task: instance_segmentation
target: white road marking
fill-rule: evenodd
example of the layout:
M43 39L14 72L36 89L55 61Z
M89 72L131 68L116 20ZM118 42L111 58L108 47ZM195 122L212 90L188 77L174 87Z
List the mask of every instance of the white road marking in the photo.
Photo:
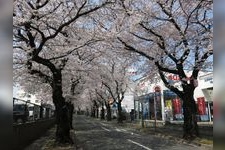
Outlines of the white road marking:
M103 129L109 132L110 132L110 130L103 127L100 127Z
M147 150L153 150L137 142L133 141L129 139L127 139L128 141L141 147Z
M106 126L108 125L105 124L100 122L101 125Z
M119 129L122 131L127 132L127 130L123 129Z
M117 128L116 129L115 127L116 131L121 132L121 130Z

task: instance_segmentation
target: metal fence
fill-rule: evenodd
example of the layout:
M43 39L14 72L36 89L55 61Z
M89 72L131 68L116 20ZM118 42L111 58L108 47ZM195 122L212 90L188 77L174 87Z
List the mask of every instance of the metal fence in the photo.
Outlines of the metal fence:
M17 124L18 123L34 122L34 121L46 119L53 118L54 116L54 110L51 105L45 105L43 104L39 105L32 103L31 102L16 98L13 98L13 123Z

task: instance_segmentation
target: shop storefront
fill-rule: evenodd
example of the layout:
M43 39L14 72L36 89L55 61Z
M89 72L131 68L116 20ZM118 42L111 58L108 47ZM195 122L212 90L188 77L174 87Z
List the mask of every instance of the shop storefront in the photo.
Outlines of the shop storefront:
M162 120L162 110L161 105L162 107L161 100L161 93L159 92L157 93L150 93L139 97L135 99L134 104L135 114L136 112L135 117L137 119L141 119L142 116L141 116L143 113L143 119L148 120L154 120L156 118L158 120ZM142 110L143 108L143 112Z
M183 115L182 102L175 93L169 90L165 90L164 89L163 94L165 105L165 119L166 121L179 120L183 120Z
M176 94L165 87L162 81L161 81L156 84L151 84L147 83L145 84L149 87L144 90L149 92L148 93L144 95L137 96L134 102L134 108L136 113L135 116L136 119L141 119L141 115L143 114L143 119L148 120L153 120L156 118L157 120L170 121L182 121L184 117L183 114L182 101ZM213 89L212 78L212 74L200 73L200 75L198 81L198 86L195 91L194 98L196 102L197 110L197 115L198 121L213 121L213 106L212 93ZM172 82L176 82L180 79L174 77L169 79L174 80L176 81L169 81Z
M213 121L213 101L212 97L213 89L213 73L206 73L204 74L200 74L199 77L198 82L199 80L199 86L195 89L195 93L194 95L196 102L196 103L198 110L198 117L199 121Z
M197 99L197 103L196 103L198 110L198 120L201 121L213 121L213 102L211 101L205 101L205 98L204 97L200 97Z

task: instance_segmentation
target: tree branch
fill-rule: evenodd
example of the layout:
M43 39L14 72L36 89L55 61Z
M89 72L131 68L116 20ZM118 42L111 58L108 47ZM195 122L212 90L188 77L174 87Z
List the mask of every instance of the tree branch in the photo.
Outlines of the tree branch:
M102 81L102 83L108 90L114 101L115 103L116 101L116 99L109 85Z
M165 86L178 95L178 96L182 98L183 96L183 92L179 90L173 86L169 84L170 83L166 80L165 76L162 71L159 71L160 76L165 85Z
M136 49L130 45L129 45L120 38L118 37L116 38L125 46L125 50L132 51L130 52L135 52L141 55L142 56L143 56L152 61L155 59L152 57L151 57L145 53Z
M185 50L184 54L182 56L179 60L182 64L187 58L187 57L190 53L190 49L188 48L188 44L187 39L184 33L181 28L175 20L172 15L172 13L167 11L162 3L158 2L157 2L161 8L164 13L170 18L169 20L174 26L177 30L181 36L182 38L182 43L184 44Z
M42 41L38 49L38 54L42 49L43 45L49 40L55 38L63 29L65 27L69 25L76 20L81 17L91 13L109 4L110 4L110 2L106 2L102 4L101 5L94 8L86 11L82 13L80 13L81 11L84 7L87 1L86 0L83 4L78 10L75 16L68 21L60 25L56 31L55 32L55 33L45 38L46 39Z
M74 79L73 77L71 80L72 82L70 91L71 95L75 95L75 87L80 83L81 77L80 75L79 78L75 80Z
M178 71L176 70L174 70L162 67L157 60L155 63L156 67L157 66L160 71L171 73L176 74L178 74Z
M53 74L53 76L55 72L56 73L58 71L54 64L51 62L50 61L50 60L42 58L43 57L36 56L32 58L32 60L45 66L49 68Z
M37 1L38 5L37 6L36 5L37 9L39 9L45 6L49 1L50 0L46 0L42 5L39 5L40 0Z
M160 35L151 29L146 27L143 23L140 23L141 28L142 27L147 31L155 36L160 39L161 43L158 41L156 42L159 47L164 51L166 55L168 55L170 59L171 59L176 63L179 61L166 50L165 43L164 39L162 35Z
M87 43L86 43L82 45L73 49L74 50L67 51L65 54L58 56L47 59L49 60L54 60L62 58L67 56L71 54L75 51L87 45ZM79 56L79 55L78 54L78 56Z
M131 34L140 39L151 42L155 42L151 39L149 39L138 35L134 33L130 32Z
M213 50L209 50L203 54L199 62L198 60L196 64L194 67L194 69L192 73L192 77L195 79L197 79L198 75L198 74L204 63L208 58L209 57L212 55L213 55Z
M39 70L36 70L33 69L29 70L29 73L32 75L37 74L35 75L39 75L37 76L44 80L45 83L49 83L51 87L52 85L53 87L53 78L45 74Z

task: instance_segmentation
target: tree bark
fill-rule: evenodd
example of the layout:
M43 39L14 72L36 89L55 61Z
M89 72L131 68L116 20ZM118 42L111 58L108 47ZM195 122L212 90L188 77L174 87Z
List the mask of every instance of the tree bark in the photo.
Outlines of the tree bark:
M96 118L100 117L99 116L99 109L97 105L96 114Z
M45 79L46 83L48 83L51 85L52 89L52 96L53 102L55 106L56 118L56 123L57 127L56 132L56 142L59 143L73 143L73 142L70 136L70 126L69 111L67 106L66 105L64 96L63 98L62 83L62 68L57 68L52 62L47 59L42 58L37 55L33 54L33 56L32 61L36 61L35 62L43 65L49 68L52 74L52 76L49 76L45 74L38 70L33 70L32 68L32 64L33 63L29 62L31 66L27 69L29 69L31 74L37 73L36 74Z
M69 120L70 124L70 129L73 129L73 117L74 107L73 102L72 104L70 100L69 102L66 102L66 105L68 109Z
M105 119L105 115L104 104L102 102L101 113L101 120L104 120Z
M92 115L91 115L94 119L96 115L96 110L95 106L93 106L92 111Z
M107 121L111 121L112 117L111 119L111 108L109 103L107 102L105 102L105 104L107 111Z
M53 85L52 90L53 88L53 92L52 99L53 97L53 102L56 108L56 121L57 125L56 134L56 141L60 143L72 143L72 139L70 137L70 125L68 108L66 105L65 100L63 96L62 87L62 79L61 70L57 70L57 72L54 72L53 75Z
M197 121L196 114L197 116L197 107L195 101L193 97L194 93L194 88L190 87L184 89L183 106L184 123L183 126L183 138L186 139L192 139L199 136L198 126Z
M78 107L78 115L81 115L81 110L79 106Z
M121 105L121 101L118 101L117 106L118 110L118 114L117 121L118 123L122 123L123 122L122 109Z
M194 98L194 91L196 86L194 82L196 79L197 74L194 78L193 75L190 79L190 83L186 82L183 82L182 85L183 91L178 90L178 89L173 86L168 86L169 83L168 83L163 74L162 71L159 71L160 76L164 83L168 88L179 96L183 102L183 113L184 117L183 132L183 138L186 139L193 139L197 136L198 138L199 134L198 127L196 118L197 110ZM181 80L184 76L185 77L184 71L181 69L184 67L181 67L177 69L179 70L180 68L179 76Z
M89 110L90 109L86 108L86 116L89 116Z

